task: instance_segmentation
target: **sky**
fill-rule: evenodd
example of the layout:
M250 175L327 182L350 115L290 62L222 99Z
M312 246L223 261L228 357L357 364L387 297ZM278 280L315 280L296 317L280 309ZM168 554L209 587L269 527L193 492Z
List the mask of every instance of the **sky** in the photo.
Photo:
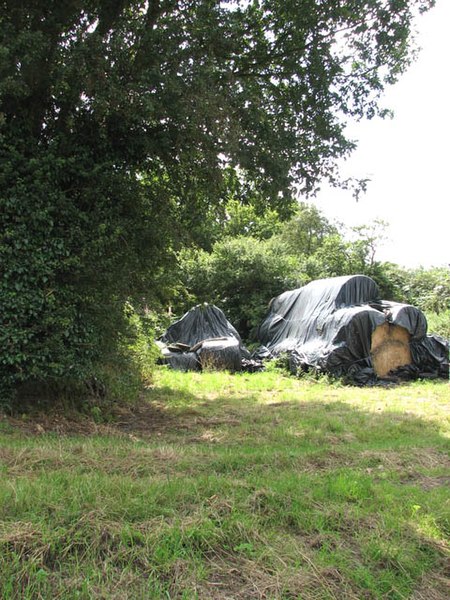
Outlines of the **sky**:
M450 0L437 0L436 6L426 14L418 17L416 23L418 45L421 49L418 58L396 84L387 88L382 105L394 110L394 119L378 119L352 124L348 129L351 138L359 140L358 147L348 160L340 162L344 176L369 177L368 191L356 202L350 191L336 190L324 185L313 202L331 220L337 220L349 226L366 224L376 219L382 219L389 224L387 234L389 239L379 248L376 259L390 261L409 268L450 265L450 37L448 30L450 23Z

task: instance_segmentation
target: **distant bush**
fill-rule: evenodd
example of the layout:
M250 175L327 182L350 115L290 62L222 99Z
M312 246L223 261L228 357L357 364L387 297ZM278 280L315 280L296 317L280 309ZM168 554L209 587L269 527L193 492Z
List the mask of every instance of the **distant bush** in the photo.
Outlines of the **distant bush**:
M431 313L426 313L428 324L428 332L437 334L443 337L448 340L450 340L450 310L446 310L446 311L438 313L440 314L429 312Z
M271 240L261 240L251 237L240 236L235 238L227 238L215 244L211 253L201 251L194 253L185 253L181 260L181 264L187 288L197 302L207 301L217 304L225 313L227 317L246 339L251 332L261 321L267 311L270 299L288 289L296 287L300 284L297 275L299 262L292 256L288 255L279 243L275 243Z
M427 269L422 268L409 270L405 274L405 281L403 286L403 290L408 302L416 306L425 312L440 314L450 310L450 269L443 267Z

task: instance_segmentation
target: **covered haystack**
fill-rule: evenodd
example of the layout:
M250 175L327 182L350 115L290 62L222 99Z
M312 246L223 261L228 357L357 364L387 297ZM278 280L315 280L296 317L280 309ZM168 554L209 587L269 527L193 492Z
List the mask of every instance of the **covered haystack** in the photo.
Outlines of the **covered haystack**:
M427 322L422 312L414 306L380 300L378 286L371 278L361 275L354 275L313 281L304 287L283 293L271 301L269 313L259 328L258 336L262 345L255 354L261 358L270 358L285 353L289 354L292 371L311 368L339 376L345 375L361 383L377 378L383 378L401 370L410 377L422 375L448 377L448 346L440 337L427 335Z
M206 368L223 369L234 371L241 370L243 361L250 359L250 354L243 344L239 334L219 308L205 303L194 307L190 310L180 319L171 325L160 339L159 343L165 362L180 370L198 370Z

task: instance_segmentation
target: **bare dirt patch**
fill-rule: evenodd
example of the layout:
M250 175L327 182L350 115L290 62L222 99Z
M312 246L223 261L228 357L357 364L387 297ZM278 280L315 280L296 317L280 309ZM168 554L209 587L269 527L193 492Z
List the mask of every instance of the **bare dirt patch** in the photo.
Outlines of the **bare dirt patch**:
M405 451L393 450L376 451L372 450L367 450L360 453L360 458L373 463L376 468L381 467L388 470L392 470L407 471L413 468L432 469L442 467L446 467L450 468L450 459L447 454L435 448L409 448Z
M125 407L116 409L113 413L114 421L109 425L110 433L116 432L141 436L145 436L164 432L176 428L180 424L175 417L168 412L163 405L155 402L149 402L143 400L137 405L129 408Z
M11 433L18 432L31 436L41 435L47 433L54 433L60 435L77 435L81 436L104 435L121 435L141 437L163 432L175 428L183 429L183 423L177 423L177 419L168 413L164 406L154 402L143 400L132 406L115 406L105 416L98 419L103 422L97 422L95 417L81 413L67 414L67 411L54 409L48 412L41 411L25 415L21 417L12 417L5 415L0 415L0 423L4 423L6 432Z
M417 485L421 487L425 490L430 490L439 487L450 487L450 476L427 476L422 474L414 473L409 473L401 479L401 482L405 484L410 484Z
M449 560L441 572L437 572L427 573L411 597L411 600L447 600L450 596L450 562Z
M196 592L201 600L268 600L276 598L313 600L325 597L336 599L345 598L349 600L360 600L365 597L355 593L349 583L336 568L317 568L304 554L305 562L304 567L294 568L285 564L280 564L276 569L263 568L259 562L248 559L225 557L226 561L218 557L209 562L209 573L207 579L197 585Z

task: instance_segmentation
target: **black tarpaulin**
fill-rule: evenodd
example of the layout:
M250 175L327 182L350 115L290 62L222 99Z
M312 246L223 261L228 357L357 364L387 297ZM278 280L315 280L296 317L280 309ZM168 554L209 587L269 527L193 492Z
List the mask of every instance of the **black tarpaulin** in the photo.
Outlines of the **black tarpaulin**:
M289 354L292 370L312 368L340 376L345 375L357 380L375 377L371 348L373 331L386 323L407 330L410 341L412 362L420 372L426 371L438 375L445 372L445 363L448 371L448 349L443 341L426 335L427 323L423 313L413 306L380 300L378 286L371 278L361 275L354 275L313 281L304 287L284 293L272 300L268 314L259 328L258 335L261 346L254 355L260 358L274 357L284 353Z
M162 353L166 362L176 369L185 370L210 368L237 371L241 369L243 359L249 359L250 354L243 344L239 334L220 309L214 305L203 304L195 306L180 319L171 325L160 339L163 344Z

